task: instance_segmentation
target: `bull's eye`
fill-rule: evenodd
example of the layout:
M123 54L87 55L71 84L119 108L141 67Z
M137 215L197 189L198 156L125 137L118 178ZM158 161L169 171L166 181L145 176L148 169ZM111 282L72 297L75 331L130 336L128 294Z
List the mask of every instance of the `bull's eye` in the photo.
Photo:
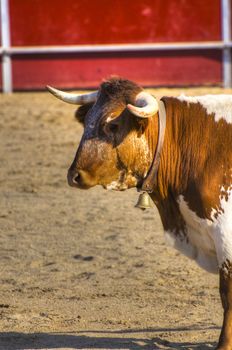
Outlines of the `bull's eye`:
M108 127L110 131L110 132L115 133L117 132L118 128L118 124L110 123L108 126Z
M118 129L118 124L116 123L112 123L113 122L109 123L105 123L103 127L104 132L107 136L111 136L111 135L116 133Z

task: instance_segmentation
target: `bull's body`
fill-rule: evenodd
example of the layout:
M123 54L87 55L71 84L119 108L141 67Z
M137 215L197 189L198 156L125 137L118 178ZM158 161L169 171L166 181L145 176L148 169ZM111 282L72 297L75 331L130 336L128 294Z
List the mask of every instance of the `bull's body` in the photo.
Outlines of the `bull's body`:
M151 196L159 211L168 243L198 263L202 268L214 273L220 273L220 291L224 312L224 321L218 347L221 350L232 350L232 95L209 96L200 97L186 97L172 98L166 97L162 99L165 105L167 120L163 147L155 185ZM106 188L121 190L132 187L140 188L151 166L158 140L158 110L144 108L145 100L152 104L151 97L145 97L138 86L134 83L118 79L113 79L101 85L98 96L77 111L77 118L85 124L84 133L75 158L68 174L69 184L81 188L87 188L99 184Z
M169 172L170 179L165 181L167 189L165 195L157 200L155 192L152 196L158 207L165 231L166 241L189 257L195 260L203 268L216 274L226 261L232 261L232 96L219 95L217 96L209 95L201 97L194 97L164 98L167 114L167 133L166 137L170 138L168 144L164 144L163 155L164 162L168 162L169 152L172 152L170 162L170 171L165 171L165 178ZM159 169L162 170L162 159Z

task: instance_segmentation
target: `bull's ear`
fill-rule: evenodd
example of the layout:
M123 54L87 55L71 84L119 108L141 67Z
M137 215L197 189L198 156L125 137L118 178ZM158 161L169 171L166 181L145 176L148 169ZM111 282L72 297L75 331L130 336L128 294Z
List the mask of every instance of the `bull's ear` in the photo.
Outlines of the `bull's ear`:
M94 103L88 103L86 104L81 106L76 110L75 114L75 118L82 124L84 124L85 117L88 112L92 107Z

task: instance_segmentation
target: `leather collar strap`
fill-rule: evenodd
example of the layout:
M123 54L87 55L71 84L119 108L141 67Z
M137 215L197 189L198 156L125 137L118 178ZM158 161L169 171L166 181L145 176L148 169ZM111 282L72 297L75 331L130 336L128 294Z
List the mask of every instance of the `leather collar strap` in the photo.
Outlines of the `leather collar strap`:
M154 189L155 184L157 177L158 169L160 161L165 132L166 126L166 111L164 103L161 99L158 102L159 107L158 118L158 140L156 149L152 164L146 177L143 182L141 189L143 191L145 191L149 193L152 193Z

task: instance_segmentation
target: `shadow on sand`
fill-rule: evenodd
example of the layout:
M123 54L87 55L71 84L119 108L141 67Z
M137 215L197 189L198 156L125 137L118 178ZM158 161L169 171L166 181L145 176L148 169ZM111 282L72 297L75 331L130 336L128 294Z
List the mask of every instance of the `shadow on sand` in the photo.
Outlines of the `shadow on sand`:
M92 330L87 331L63 333L33 333L27 334L25 333L5 332L0 333L0 350L10 350L59 349L75 349L79 350L84 349L129 350L157 350L161 349L200 350L207 350L215 348L216 343L182 342L176 342L168 341L156 335L156 333L167 332L198 332L202 330L218 330L218 328L213 326L207 328L193 327L186 328L176 328L170 329L166 328L154 329L140 329L112 331L90 331ZM149 333L149 337L146 337L146 333Z

